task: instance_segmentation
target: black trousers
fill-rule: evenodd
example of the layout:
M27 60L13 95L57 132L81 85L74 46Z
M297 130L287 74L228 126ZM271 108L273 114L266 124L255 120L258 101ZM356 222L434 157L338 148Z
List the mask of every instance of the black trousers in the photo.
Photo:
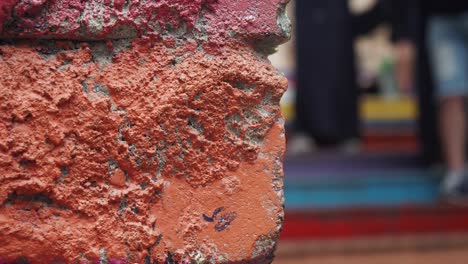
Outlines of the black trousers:
M306 133L320 142L327 143L338 143L345 140L358 137L358 115L357 100L358 92L356 82L353 43L352 18L347 6L347 1L339 0L298 0L296 4L297 32L297 79L296 114L296 129Z

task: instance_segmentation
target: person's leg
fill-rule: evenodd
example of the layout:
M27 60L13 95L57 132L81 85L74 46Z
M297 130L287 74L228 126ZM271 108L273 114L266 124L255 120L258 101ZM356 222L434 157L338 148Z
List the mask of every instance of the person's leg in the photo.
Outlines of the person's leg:
M465 168L465 160L466 156L465 149L466 137L464 100L468 90L468 80L466 73L468 70L468 64L466 60L468 57L467 45L462 28L457 17L452 17L437 17L430 19L428 43L432 68L435 82L436 92L438 98L441 139L448 172L441 185L441 189L444 194L453 195L461 194L461 190L467 179L467 175Z
M465 118L464 96L452 96L440 100L440 106L439 110L440 114L440 130L444 152L444 156L447 163L447 167L450 172L463 172L465 168L465 162L466 158L465 149L466 136L465 135L466 131Z

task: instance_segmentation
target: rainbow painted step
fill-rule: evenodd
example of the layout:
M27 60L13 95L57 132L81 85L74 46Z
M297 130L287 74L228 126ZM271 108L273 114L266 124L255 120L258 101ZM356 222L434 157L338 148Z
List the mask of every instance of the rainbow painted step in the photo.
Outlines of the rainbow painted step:
M281 239L288 240L352 239L360 237L391 236L462 232L468 232L468 206L455 206L439 202L438 189L441 174L423 168L418 156L407 154L386 154L376 155L366 154L355 156L340 155L329 153L285 161L285 180L286 213Z
M286 209L322 209L376 207L384 206L389 207L401 206L408 204L419 204L426 205L435 203L438 199L438 187L440 180L440 174L423 168L418 158L410 154L364 154L357 156L353 156L330 154L322 154L311 157L305 157L301 159L289 160L285 161L285 185Z

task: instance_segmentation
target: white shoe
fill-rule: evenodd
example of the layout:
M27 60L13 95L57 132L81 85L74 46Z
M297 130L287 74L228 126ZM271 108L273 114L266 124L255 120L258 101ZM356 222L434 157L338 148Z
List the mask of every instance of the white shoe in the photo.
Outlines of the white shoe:
M447 196L455 197L458 196L463 196L467 195L468 187L467 189L468 180L467 173L463 171L459 171L461 172L451 172L447 173L442 182L440 187L442 195Z
M297 133L299 134L295 134L292 138L288 140L287 149L287 154L292 156L310 153L314 152L316 149L315 143L313 139L305 134L301 133Z

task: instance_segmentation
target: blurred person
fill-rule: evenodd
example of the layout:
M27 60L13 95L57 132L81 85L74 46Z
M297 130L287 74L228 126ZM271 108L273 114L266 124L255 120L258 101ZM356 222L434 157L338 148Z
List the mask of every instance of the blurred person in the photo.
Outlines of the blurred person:
M339 0L296 0L297 42L297 80L295 134L289 145L289 152L297 153L310 151L315 142L319 144L332 145L358 138L357 95L353 48L353 41L350 12L347 5L347 1Z
M377 5L367 12L356 16L352 16L347 0L296 0L296 30L297 74L295 134L288 143L288 154L298 154L312 151L316 145L321 146L339 146L344 152L355 152L359 149L358 144L359 134L357 77L355 68L354 37L369 32L386 19L383 5Z
M396 41L397 77L401 87L408 92L412 85L410 70L408 66L416 46L417 58L415 85L418 89L419 101L421 112L421 133L425 153L431 155L430 159L434 160L439 152L437 141L437 132L440 133L441 144L447 167L447 172L441 184L441 193L448 198L468 197L468 172L465 166L466 158L466 118L464 102L468 93L468 0L415 0L411 1L401 0L391 0L394 8L394 37ZM437 131L434 120L438 116L439 130Z

